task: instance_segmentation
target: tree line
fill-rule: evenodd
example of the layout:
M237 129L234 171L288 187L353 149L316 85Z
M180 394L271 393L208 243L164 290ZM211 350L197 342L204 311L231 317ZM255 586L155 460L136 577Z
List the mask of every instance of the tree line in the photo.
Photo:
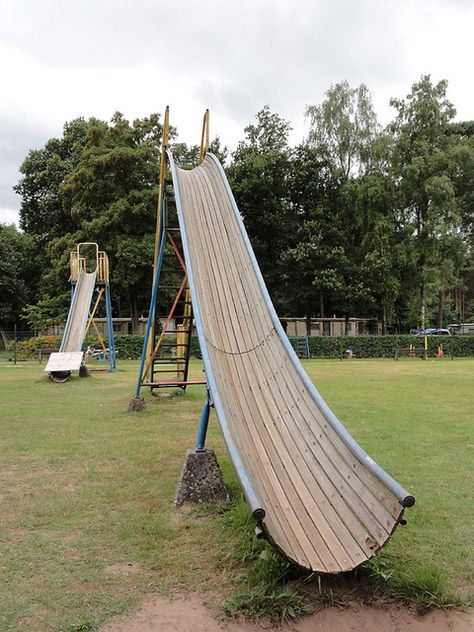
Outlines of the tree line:
M329 88L321 104L308 106L305 113L309 123L308 138L294 147L288 142L292 124L266 106L259 111L232 153L215 138L210 148L222 160L264 276L280 316L298 316L361 316L382 321L384 331L406 331L411 327L443 326L451 322L474 320L473 226L474 216L474 121L454 122L455 108L447 97L447 81L433 83L429 75L422 76L405 98L390 100L396 114L387 127L379 125L367 86L352 87L345 81ZM109 122L79 118L66 124L61 137L51 139L40 149L30 150L20 168L22 176L15 189L21 197L20 230L0 224L0 324L7 328L22 319L34 330L65 318L69 301L68 273L69 253L79 241L96 241L109 255L111 263L111 287L115 313L135 319L147 313L150 293L162 124L158 114L130 122L117 112ZM198 164L199 148L181 143L174 128L170 138L176 161L185 168ZM165 270L164 285L175 286L179 272L172 266Z

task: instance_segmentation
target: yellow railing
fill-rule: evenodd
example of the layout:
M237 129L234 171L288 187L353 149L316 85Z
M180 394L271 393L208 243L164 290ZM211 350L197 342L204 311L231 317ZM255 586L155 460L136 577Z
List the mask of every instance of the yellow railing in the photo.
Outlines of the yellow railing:
M200 163L204 160L206 154L209 148L209 109L206 109L203 120L200 151Z
M83 262L80 261L77 251L72 251L70 254L70 266L71 282L76 283L78 278L80 269L82 268Z
M105 251L98 251L98 266L97 281L102 283L109 284L109 262L108 257Z
M108 257L105 251L100 251L97 244L94 242L83 242L77 245L76 250L70 253L70 266L71 282L76 283L78 279L79 273L82 270L89 272L97 271L97 282L108 284L109 282L109 262ZM92 268L91 263L83 253L86 246L93 246L95 260Z

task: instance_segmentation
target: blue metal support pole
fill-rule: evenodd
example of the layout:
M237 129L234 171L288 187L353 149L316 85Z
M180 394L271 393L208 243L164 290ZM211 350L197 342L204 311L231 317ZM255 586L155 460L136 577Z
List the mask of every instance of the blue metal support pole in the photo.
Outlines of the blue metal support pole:
M164 207L164 203L162 200L161 211L162 220L161 225L161 239L158 259L156 267L152 293L144 341L137 384L135 393L135 397L138 398L140 394L141 385L146 359L147 348L153 321L155 317L155 310L162 265L163 261L166 242L166 231Z
M114 333L113 329L112 312L110 292L109 286L106 282L105 289L106 317L107 319L107 331L109 354L109 372L113 372L116 366L115 348Z
M205 451L205 443L208 425L210 410L210 401L207 393L203 407L201 415L197 439L196 444L196 452L201 452Z

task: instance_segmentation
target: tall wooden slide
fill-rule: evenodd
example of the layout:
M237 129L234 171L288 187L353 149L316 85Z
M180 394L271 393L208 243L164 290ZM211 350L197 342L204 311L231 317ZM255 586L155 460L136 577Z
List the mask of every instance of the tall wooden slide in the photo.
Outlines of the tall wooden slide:
M305 568L324 573L336 573L352 569L373 556L386 542L402 518L405 507L413 505L415 499L372 460L347 432L310 381L289 343L276 315L223 169L214 155L208 154L200 166L189 172L175 167L172 154L168 152L198 333L211 397L235 468L254 516L267 538L288 558Z
M92 298L95 286L97 271L89 273L82 269L79 272L59 352L51 354L45 370L54 381L62 382L68 379L72 371L80 368L83 358L82 345L84 340Z

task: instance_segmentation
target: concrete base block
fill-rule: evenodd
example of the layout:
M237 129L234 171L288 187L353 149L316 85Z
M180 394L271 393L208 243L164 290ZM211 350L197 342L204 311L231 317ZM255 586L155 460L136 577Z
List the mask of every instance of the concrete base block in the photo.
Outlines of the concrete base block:
M130 412L138 412L144 409L145 407L145 402L143 397L135 397L130 399L128 410Z
M202 452L197 452L194 450L188 450L182 471L175 498L174 505L177 508L187 502L194 503L216 503L227 502L229 498L215 454L213 450L206 450Z
M91 373L89 369L86 365L81 365L79 371L79 377L83 378L90 377L91 377Z

